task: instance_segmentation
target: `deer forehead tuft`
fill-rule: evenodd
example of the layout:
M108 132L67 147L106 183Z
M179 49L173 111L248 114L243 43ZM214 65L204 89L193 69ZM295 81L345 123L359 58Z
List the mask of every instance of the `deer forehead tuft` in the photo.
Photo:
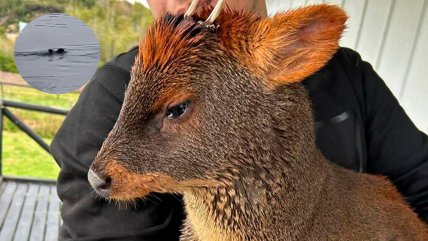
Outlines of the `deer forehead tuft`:
M230 52L236 56L240 56L244 53L248 53L248 45L247 36L249 26L253 26L260 18L252 14L232 11L228 9L224 9L214 24L214 27L208 27L200 21L208 16L209 10L204 11L199 15L192 17L185 18L182 16L167 16L157 21L150 27L145 36L140 42L139 51L139 55L137 59L136 71L143 72L151 70L165 71L165 69L173 67L181 67L172 63L179 63L184 68L197 64L202 59L206 60L213 59L220 53Z
M252 75L266 80L269 86L298 82L321 68L333 55L338 50L340 37L345 27L346 15L344 11L337 7L324 4L301 8L276 15L271 18L264 17L250 13L233 11L229 9L223 10L212 26L202 21L210 11L204 11L201 15L189 17L177 16L168 16L155 22L140 43L139 54L133 69L133 74L161 73L168 76L172 75L179 76L179 78L163 78L157 81L176 83L190 77L196 71L211 71L213 66L224 67L223 62L233 62L247 70Z

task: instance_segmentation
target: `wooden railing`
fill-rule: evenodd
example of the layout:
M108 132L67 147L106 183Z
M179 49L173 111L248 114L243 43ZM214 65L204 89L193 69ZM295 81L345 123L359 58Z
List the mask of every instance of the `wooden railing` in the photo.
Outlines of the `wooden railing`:
M3 118L7 118L15 125L37 143L39 144L39 146L47 152L50 153L50 149L48 144L36 133L16 116L11 112L9 108L26 109L24 110L35 111L50 114L64 115L68 115L68 110L58 109L49 107L30 104L0 99L0 160L0 177L2 174L2 159L3 147L2 143L3 135Z

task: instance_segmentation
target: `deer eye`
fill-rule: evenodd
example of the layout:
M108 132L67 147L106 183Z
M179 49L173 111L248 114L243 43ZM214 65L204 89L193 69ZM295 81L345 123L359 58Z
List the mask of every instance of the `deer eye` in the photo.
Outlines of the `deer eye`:
M184 115L184 114L188 108L190 104L190 101L187 101L172 107L168 109L166 113L166 117L170 119L175 119L179 118Z

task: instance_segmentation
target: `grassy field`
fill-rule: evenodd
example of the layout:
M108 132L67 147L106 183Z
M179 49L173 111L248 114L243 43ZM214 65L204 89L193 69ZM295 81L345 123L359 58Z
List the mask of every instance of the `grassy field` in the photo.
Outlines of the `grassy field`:
M41 178L56 179L59 171L59 168L52 157L45 151L39 147L37 143L35 142L24 133L20 132L9 132L4 132L3 145L3 174L8 175L28 177L36 177ZM50 144L51 139L43 138Z
M59 173L59 168L53 158L40 147L34 141L21 131L8 120L5 119L3 137L3 174L8 175L45 178L55 179ZM77 100L79 93L74 93L64 94L60 95L46 94L32 88L8 86L1 86L0 93L3 99L23 102L65 109L70 109ZM48 143L50 143L61 124L64 118L63 116L46 114L42 113L10 108L10 110L44 139Z

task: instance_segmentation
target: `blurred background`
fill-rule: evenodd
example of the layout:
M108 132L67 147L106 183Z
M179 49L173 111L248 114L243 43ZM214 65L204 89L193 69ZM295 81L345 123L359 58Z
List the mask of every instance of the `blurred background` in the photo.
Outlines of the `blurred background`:
M350 16L347 30L340 45L355 49L362 55L363 59L369 61L383 78L418 127L428 133L428 79L428 0L267 0L269 14L300 6L318 3L329 3L343 6ZM79 97L79 91L60 95L46 94L27 86L17 72L13 57L14 42L22 27L36 17L53 12L63 12L81 19L96 33L101 49L101 57L100 66L116 55L136 45L140 37L152 20L150 12L145 6L145 1L88 0L0 0L0 98L10 100L64 109L70 109ZM22 176L55 179L59 169L49 154L5 117L4 117L2 155L2 167L4 175ZM9 108L18 118L49 144L65 116L42 113L14 108Z
M131 1L97 0L0 0L0 98L20 102L63 109L70 109L77 100L80 91L58 95L44 93L28 86L17 72L13 57L13 52L15 41L20 29L27 23L40 16L49 13L66 13L82 20L94 31L100 44L101 54L99 66L102 65L116 55L129 49L137 44L141 36L152 20L151 12L140 3ZM3 118L2 149L2 174L5 175L56 179L59 169L53 158L34 141L7 118ZM14 108L10 108L11 112L49 144L63 121L64 116L44 113Z

